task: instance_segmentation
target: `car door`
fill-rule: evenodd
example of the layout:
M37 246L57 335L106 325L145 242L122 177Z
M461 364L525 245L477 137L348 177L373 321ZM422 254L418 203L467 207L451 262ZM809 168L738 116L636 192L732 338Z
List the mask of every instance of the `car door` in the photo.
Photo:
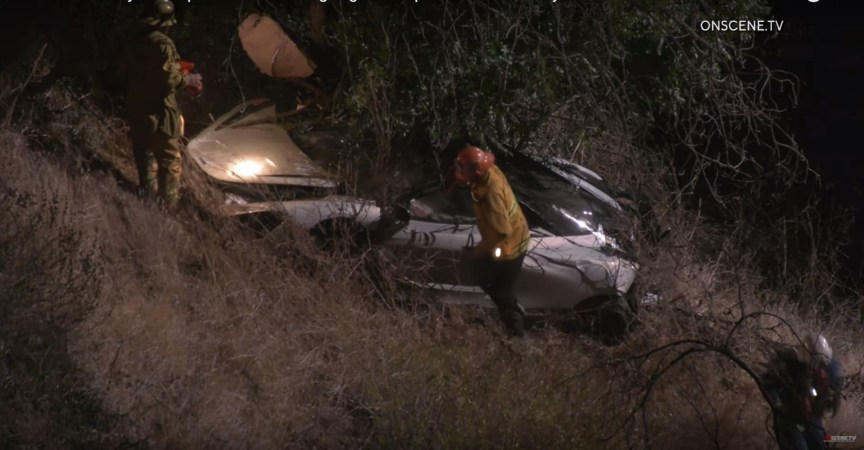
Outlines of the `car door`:
M410 200L408 207L410 218L406 226L390 237L385 243L406 269L404 274L415 282L439 289L449 289L461 286L473 290L474 282L470 265L462 258L463 250L466 246L471 246L479 240L479 235L476 231L470 198L465 191L435 191Z

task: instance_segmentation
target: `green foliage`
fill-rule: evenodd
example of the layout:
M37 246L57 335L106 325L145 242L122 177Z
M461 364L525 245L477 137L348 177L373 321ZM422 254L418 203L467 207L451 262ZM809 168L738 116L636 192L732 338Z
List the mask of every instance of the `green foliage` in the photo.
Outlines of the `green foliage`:
M790 79L782 79L756 57L754 32L703 32L699 25L702 20L766 20L770 11L763 0L716 2L677 0L634 0L543 2L528 0L372 5L360 9L342 2L335 40L347 74L339 104L347 113L358 135L375 137L380 162L406 149L393 148L395 143L427 139L424 148L443 148L455 138L468 136L482 146L495 141L510 147L567 158L590 166L619 186L639 193L650 186L655 197L644 201L662 205L670 197L691 202L752 248L778 260L788 258L771 250L792 245L766 225L780 221L797 224L789 235L813 236L814 230L799 215L780 206L773 200L790 194L809 202L801 187L811 173L801 151L781 122L783 104L795 104L795 90Z
M700 3L670 0L662 2L626 1L601 2L597 1L548 3L524 1L463 2L459 3L375 6L356 8L343 5L338 39L352 80L344 105L358 116L366 114L370 105L368 79L381 80L387 87L396 135L407 134L419 122L439 144L462 129L487 132L494 130L499 140L514 142L532 136L552 114L566 112L576 132L624 119L631 128L645 129L653 125L650 119L658 114L677 115L680 108L692 103L689 94L695 90L706 92L711 79L732 74L736 50L753 37L736 33L694 35L694 22L703 17L759 17L767 11L757 0L743 0L710 7ZM706 40L717 40L716 51L706 52ZM505 131L498 125L503 120L511 127Z

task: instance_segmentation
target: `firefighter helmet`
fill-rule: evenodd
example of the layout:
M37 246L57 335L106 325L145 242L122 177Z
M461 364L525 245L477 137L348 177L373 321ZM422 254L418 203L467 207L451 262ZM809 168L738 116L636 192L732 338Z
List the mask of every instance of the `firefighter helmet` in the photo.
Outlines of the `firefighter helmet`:
M816 368L828 366L833 356L832 350L826 338L820 334L811 334L804 340L800 353L800 357L802 361L812 368Z
M175 25L177 22L174 16L175 7L173 2L169 0L154 0L148 7L142 21L148 25L165 27Z
M463 184L467 184L475 182L484 177L490 168L495 165L495 158L493 154L475 146L467 146L458 153L454 166L454 177L456 181Z

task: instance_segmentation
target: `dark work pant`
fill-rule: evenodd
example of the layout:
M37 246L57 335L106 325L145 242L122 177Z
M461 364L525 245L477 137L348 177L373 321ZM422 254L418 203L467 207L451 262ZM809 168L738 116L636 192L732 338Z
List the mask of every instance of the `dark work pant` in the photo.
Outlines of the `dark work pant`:
M781 415L778 414L774 416L774 428L780 450L824 450L826 447L824 441L824 431L822 420L818 418L811 418L807 423L803 425L803 432L795 422Z
M139 194L144 197L158 199L168 206L174 206L179 200L180 181L182 172L181 127L180 112L167 109L148 114L144 113L130 116L130 133L133 143L133 155L138 173L139 187Z
M518 305L514 292L514 287L520 273L525 255L524 253L513 260L497 260L490 258L480 263L483 272L481 276L481 286L485 293L490 296L496 305L505 324L513 335L520 336L524 334L523 314Z

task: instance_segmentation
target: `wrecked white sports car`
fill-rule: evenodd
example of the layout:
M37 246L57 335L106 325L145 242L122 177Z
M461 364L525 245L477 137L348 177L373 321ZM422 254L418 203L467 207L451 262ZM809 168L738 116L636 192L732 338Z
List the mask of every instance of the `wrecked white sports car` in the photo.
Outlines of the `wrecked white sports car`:
M193 139L188 146L189 157L227 192L222 211L231 216L269 215L316 231L327 230L337 223L368 232L373 244L384 246L407 267L404 281L438 291L444 302L471 304L494 308L494 304L474 283L472 267L462 256L463 250L479 241L468 191L443 189L439 182L406 194L384 209L369 200L336 194L337 180L302 151L275 121L276 113L272 104L264 100L249 102L243 109L232 110ZM601 312L601 326L611 333L624 333L635 318L637 303L630 292L639 266L609 233L620 227L621 207L601 177L586 168L561 160L516 153L496 155L526 215L533 236L515 292L524 310L581 310ZM288 199L249 194L260 188L292 188L302 192Z

